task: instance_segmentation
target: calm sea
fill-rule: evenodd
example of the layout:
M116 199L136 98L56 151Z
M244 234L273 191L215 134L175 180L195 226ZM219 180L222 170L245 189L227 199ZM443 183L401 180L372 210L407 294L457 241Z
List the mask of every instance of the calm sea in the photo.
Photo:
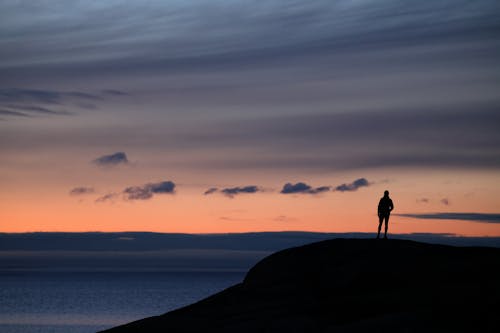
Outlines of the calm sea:
M146 317L160 314L192 303L242 281L245 273L174 273L114 272L98 273L92 272L76 273L35 272L17 273L0 273L0 333L90 333Z

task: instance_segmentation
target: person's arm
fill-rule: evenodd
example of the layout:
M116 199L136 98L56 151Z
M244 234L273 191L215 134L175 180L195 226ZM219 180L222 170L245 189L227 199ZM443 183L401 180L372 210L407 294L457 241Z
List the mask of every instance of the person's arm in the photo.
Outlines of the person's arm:
M394 205L392 199L390 201L390 212L394 209Z

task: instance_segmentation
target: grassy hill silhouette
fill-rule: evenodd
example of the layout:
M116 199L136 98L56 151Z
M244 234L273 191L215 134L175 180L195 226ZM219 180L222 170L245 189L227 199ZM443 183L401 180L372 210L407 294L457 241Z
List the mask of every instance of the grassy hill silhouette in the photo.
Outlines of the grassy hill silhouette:
M194 304L159 316L144 319L104 331L108 333L153 332L379 332L500 332L500 248L458 247L435 245L404 240L348 239L334 239L280 251L263 259L249 271L243 282Z

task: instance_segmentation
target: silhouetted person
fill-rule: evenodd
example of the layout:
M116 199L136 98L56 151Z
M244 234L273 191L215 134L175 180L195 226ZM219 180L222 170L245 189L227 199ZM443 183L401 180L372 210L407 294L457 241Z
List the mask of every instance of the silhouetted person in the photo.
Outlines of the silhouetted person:
M384 195L380 200L378 206L378 212L379 222L377 238L379 238L382 224L384 220L385 222L385 233L384 238L387 238L388 224L389 219L391 211L395 208L394 207L393 203L389 195L389 191L385 190Z

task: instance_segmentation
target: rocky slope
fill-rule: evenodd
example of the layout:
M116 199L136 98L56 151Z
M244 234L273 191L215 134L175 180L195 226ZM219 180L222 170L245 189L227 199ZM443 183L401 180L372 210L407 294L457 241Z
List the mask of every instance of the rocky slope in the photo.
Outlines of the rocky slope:
M251 269L243 282L197 303L156 317L147 318L105 331L109 333L152 332L401 332L500 332L500 248L470 248L428 244L401 240L335 239L280 251L264 259Z

